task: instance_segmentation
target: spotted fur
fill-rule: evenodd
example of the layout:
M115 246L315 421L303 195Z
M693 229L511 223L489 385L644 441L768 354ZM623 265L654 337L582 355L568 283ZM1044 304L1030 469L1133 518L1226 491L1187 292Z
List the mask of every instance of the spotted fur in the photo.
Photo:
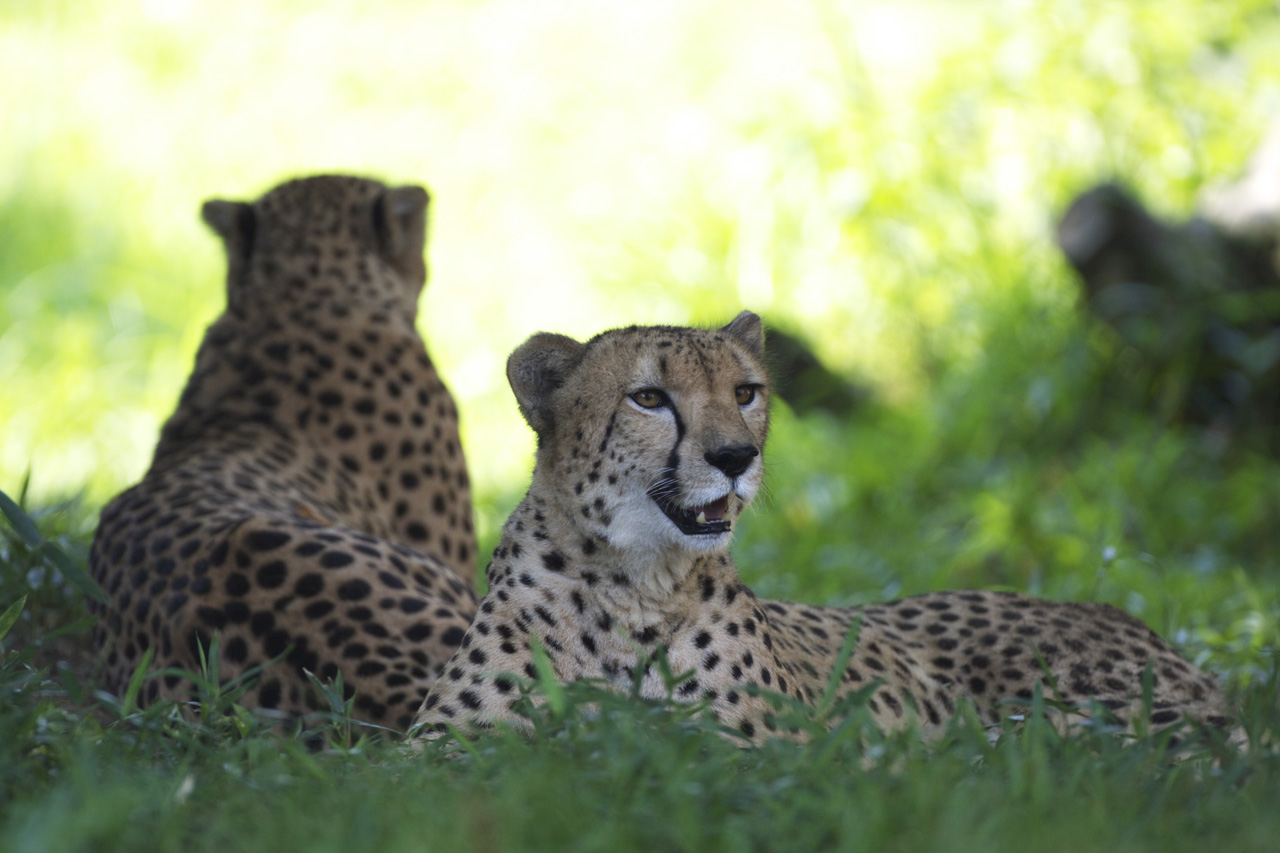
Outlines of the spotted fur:
M661 647L675 673L693 672L675 691L679 700L703 702L718 721L757 741L777 731L773 705L744 687L755 686L816 705L840 662L840 649L854 621L860 622L856 646L837 678L839 697L878 684L867 704L877 725L889 731L915 721L927 731L940 729L965 701L988 723L1016 712L1039 685L1046 696L1087 709L1103 706L1126 722L1141 714L1143 675L1149 666L1155 690L1150 723L1165 727L1183 716L1222 725L1227 711L1217 681L1192 666L1138 620L1106 604L1046 602L1009 592L940 592L867 607L839 608L760 600L741 581L728 552L731 528L759 488L768 422L768 382L761 360L763 332L758 318L746 311L724 329L628 328L604 333L584 344L556 335L537 335L512 354L507 371L521 409L538 436L537 460L529 493L510 518L487 572L489 589L463 642L416 718L423 732L524 721L516 679L535 676L531 646L543 646L560 680L601 679L625 692L638 680L642 696L662 698L667 689L652 662Z
M225 680L286 653L286 661L268 668L243 702L296 714L318 706L304 671L329 679L341 674L358 717L403 729L456 648L477 606L472 582L475 545L468 478L459 442L456 410L415 329L418 298L426 276L423 256L427 195L420 187L388 188L374 181L327 175L288 182L253 203L207 202L203 217L225 241L229 263L227 311L208 329L177 409L164 426L151 467L140 482L105 507L90 556L90 571L111 597L98 630L107 687L121 692L146 650L154 651L154 666L197 671L214 635L220 636L220 677ZM187 696L191 686L175 674L146 681L142 699Z

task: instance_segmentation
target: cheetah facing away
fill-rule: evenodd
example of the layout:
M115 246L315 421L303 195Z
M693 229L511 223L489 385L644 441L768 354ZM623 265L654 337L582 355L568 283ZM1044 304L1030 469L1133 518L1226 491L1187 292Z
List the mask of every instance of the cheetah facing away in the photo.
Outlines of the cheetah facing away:
M537 334L511 354L507 373L522 413L538 436L536 464L528 494L509 519L487 572L489 591L445 674L433 687L414 723L429 737L447 728L522 723L516 678L535 677L531 645L541 645L562 682L589 677L654 699L667 696L667 688L651 660L664 647L672 673L694 673L676 688L676 699L702 702L719 722L758 742L777 730L769 700L742 688L752 684L814 706L823 697L853 620L861 620L856 645L838 679L838 697L879 683L867 705L876 726L889 731L916 721L924 733L940 730L966 699L987 724L1016 711L1005 699L1030 700L1046 666L1052 677L1043 695L1088 707L1093 699L1127 722L1141 712L1144 670L1150 665L1154 680L1153 727L1167 726L1183 716L1221 726L1227 713L1217 681L1187 663L1143 623L1108 605L1052 602L1004 592L939 592L874 606L838 608L759 600L740 580L728 550L732 527L760 488L770 389L761 360L763 333L759 318L746 311L721 330L633 327L604 333L583 344L561 335Z
M154 665L197 671L214 635L220 635L220 676L224 681L287 652L286 659L268 668L241 701L296 715L318 706L303 669L329 679L341 674L358 718L403 729L460 641L475 610L471 500L453 400L438 376L414 325L426 273L423 256L428 196L419 186L389 188L371 180L323 175L289 182L251 204L211 200L203 209L204 220L223 238L228 258L227 310L207 331L177 409L164 426L150 469L140 483L118 496L104 509L90 556L91 573L111 598L97 629L107 687L121 693L146 650L154 650ZM191 685L175 675L147 680L142 699L187 697Z

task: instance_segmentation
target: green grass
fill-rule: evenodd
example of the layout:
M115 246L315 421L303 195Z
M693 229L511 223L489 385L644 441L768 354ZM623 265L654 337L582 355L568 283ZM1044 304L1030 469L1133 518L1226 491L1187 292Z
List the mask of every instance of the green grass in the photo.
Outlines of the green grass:
M1052 248L1053 217L1089 182L1121 175L1163 216L1187 217L1202 186L1238 173L1280 97L1280 16L1272 0L877 4L655 3L633 8L580 0L546 11L498 0L463 4L138 4L90 1L0 5L0 69L23 82L0 140L0 420L0 489L21 505L0 533L0 850L651 850L1272 850L1279 833L1280 462L1260 452L1264 437L1211 435L1164 422L1141 406L1158 374L1081 314L1077 284ZM325 746L275 732L214 684L190 712L97 693L85 618L83 564L100 504L142 472L160 421L172 407L203 328L221 306L220 259L195 214L205 196L251 196L292 173L334 168L432 184L436 201L423 329L461 404L484 551L525 487L532 443L501 380L504 354L537 328L589 335L605 323L725 321L746 306L806 333L827 362L873 388L875 402L847 421L775 410L766 490L741 528L734 550L746 580L762 596L844 605L951 587L1013 588L1053 598L1109 601L1140 616L1228 685L1253 746L1244 756L1211 742L1173 760L1162 742L1091 732L1065 739L1034 721L997 741L961 723L939 744L876 736L859 717L806 743L739 749L683 710L573 688L541 713L535 733L429 746L421 755L350 723L339 706L320 730Z

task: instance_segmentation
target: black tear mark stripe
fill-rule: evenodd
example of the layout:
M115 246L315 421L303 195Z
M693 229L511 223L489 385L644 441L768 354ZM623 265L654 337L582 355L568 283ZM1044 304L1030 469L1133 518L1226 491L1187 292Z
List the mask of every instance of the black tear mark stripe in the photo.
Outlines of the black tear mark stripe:
M670 407L676 427L676 439L668 457L667 466L670 472L669 476L674 480L677 475L679 460L679 450L685 434L684 422L674 401L670 401Z

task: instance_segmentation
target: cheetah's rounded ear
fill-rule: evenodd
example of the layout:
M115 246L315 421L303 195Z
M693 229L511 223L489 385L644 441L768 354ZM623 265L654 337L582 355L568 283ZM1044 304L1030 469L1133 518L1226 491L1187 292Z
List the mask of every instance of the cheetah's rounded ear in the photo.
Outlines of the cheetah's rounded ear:
M202 219L222 238L228 261L228 285L238 284L245 272L254 245L256 230L256 220L252 206L248 203L219 200L211 200L204 203L201 210Z
M223 240L229 255L234 254L246 257L251 249L255 230L255 219L253 210L250 204L215 199L207 201L202 206L201 215L204 222L212 228Z
M392 262L402 266L421 265L425 237L427 209L430 199L426 190L419 186L408 185L386 189L375 204L374 215L375 228L383 250Z
M551 399L553 393L564 381L568 374L581 360L586 346L561 334L539 333L530 338L513 352L507 361L507 376L523 416L540 439L552 426L554 421Z
M759 316L752 312L743 310L735 319L725 326L723 330L738 339L758 359L763 358L764 344L764 332L762 322Z

